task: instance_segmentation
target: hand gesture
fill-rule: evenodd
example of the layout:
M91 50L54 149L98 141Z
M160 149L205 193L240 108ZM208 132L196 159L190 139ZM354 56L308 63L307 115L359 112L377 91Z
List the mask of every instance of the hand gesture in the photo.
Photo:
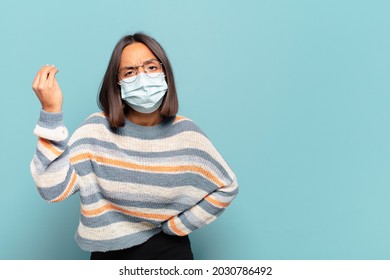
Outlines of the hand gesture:
M42 106L42 109L48 112L61 112L62 108L63 97L62 96L62 92L56 80L55 76L58 71L59 70L53 66L55 65L46 65L41 68L38 72L33 82L32 86L33 90L36 94Z

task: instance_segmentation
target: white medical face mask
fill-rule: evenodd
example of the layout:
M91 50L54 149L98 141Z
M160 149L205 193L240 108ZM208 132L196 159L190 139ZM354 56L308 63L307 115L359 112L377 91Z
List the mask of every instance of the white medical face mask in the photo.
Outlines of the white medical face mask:
M143 73L141 73L135 77L131 77L124 80L120 82L121 90L121 96L124 101L132 108L137 111L141 113L151 113L155 111L159 108L162 103L164 95L165 95L168 88L167 84L165 80L165 75L161 73L151 77Z

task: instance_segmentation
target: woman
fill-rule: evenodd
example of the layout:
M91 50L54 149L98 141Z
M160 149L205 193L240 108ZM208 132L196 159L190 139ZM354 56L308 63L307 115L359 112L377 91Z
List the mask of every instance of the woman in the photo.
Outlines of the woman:
M52 202L62 201L76 192L80 194L81 209L80 222L74 239L83 250L91 252L91 259L194 259L187 234L213 221L230 203L239 191L235 175L198 126L188 118L177 116L178 102L172 69L164 50L154 39L144 34L138 33L122 38L114 48L108 67L103 79L99 96L99 105L103 112L94 114L87 118L68 140L68 133L63 123L62 106L62 93L55 77L58 68L47 65L41 68L35 78L32 87L42 105L41 114L34 132L38 137L37 150L31 164L31 172L41 196L46 200Z

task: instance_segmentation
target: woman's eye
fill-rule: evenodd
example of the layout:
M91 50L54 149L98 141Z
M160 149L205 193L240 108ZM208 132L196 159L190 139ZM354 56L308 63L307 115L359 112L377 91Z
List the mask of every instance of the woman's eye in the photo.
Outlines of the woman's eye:
M148 69L148 71L156 71L157 69L157 67L155 66L149 66Z
M131 76L135 75L135 71L133 70L127 70L124 74L124 76Z

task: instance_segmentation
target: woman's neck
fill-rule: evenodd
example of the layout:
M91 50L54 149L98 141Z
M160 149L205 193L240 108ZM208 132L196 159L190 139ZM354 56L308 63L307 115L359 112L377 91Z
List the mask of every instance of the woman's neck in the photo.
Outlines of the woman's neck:
M154 112L147 114L141 113L134 110L130 108L130 109L126 117L128 120L138 125L145 126L153 126L158 124L162 122L163 118L160 114L159 109Z

